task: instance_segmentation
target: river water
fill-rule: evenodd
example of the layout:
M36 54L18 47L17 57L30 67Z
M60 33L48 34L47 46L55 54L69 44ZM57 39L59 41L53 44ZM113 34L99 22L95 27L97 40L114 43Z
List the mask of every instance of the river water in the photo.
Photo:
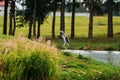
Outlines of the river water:
M76 54L80 54L84 56L89 57L95 60L104 62L105 63L110 63L116 66L120 66L120 51L96 51L92 50L88 51L84 50L62 50L65 52L70 52Z

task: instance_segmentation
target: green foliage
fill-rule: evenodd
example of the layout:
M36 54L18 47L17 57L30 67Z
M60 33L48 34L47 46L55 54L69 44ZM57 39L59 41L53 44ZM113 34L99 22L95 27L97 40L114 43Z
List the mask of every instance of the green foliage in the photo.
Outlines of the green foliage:
M110 51L115 50L113 47L110 46L104 49Z
M47 16L51 9L50 10L51 4L49 3L53 0L36 0L36 3L37 4L33 4L35 3L35 1L31 0L27 0L25 1L26 5L26 10L23 12L25 12L24 19L27 21L29 21L32 16L33 19L33 14L34 8L36 5L35 11L36 12L35 16L37 19L35 20L40 20L41 21L41 25L47 17Z
M88 62L92 60L92 59L84 56L80 54L78 55L78 59L82 59Z
M62 53L66 56L72 56L72 53L70 52L64 52Z
M25 24L24 17L19 15L20 16L16 16L16 27L20 27L18 28L24 27Z
M118 49L120 52L120 42L118 42Z
M79 50L83 50L84 47L82 45L79 49Z

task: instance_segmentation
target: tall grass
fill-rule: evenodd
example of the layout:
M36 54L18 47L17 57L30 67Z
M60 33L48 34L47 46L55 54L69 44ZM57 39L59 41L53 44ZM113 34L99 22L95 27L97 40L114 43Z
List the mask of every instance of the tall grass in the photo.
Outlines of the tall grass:
M32 41L25 38L19 38L15 39L3 42L3 46L0 49L2 50L0 50L2 54L3 55L0 55L0 72L1 74L0 79L7 80L56 80L57 66L58 68L57 60L59 53L57 49L56 49L54 45L52 45L50 41L45 42L45 41L40 39L36 41Z

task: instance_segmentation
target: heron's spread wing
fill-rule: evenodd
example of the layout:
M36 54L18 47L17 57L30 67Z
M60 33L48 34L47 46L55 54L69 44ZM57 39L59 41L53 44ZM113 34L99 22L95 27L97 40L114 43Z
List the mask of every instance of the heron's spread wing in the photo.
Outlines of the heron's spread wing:
M68 38L66 36L66 41L69 45L70 43L70 42Z

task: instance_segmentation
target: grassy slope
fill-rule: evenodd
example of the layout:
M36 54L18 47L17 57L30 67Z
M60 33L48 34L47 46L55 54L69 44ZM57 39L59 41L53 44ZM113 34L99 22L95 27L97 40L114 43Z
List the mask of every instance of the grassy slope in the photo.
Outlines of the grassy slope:
M120 80L120 76L119 75L120 69L109 64L105 64L101 62L93 61L92 59L84 57L80 55L73 55L70 53L65 53L61 56L60 61L59 76L60 80Z

